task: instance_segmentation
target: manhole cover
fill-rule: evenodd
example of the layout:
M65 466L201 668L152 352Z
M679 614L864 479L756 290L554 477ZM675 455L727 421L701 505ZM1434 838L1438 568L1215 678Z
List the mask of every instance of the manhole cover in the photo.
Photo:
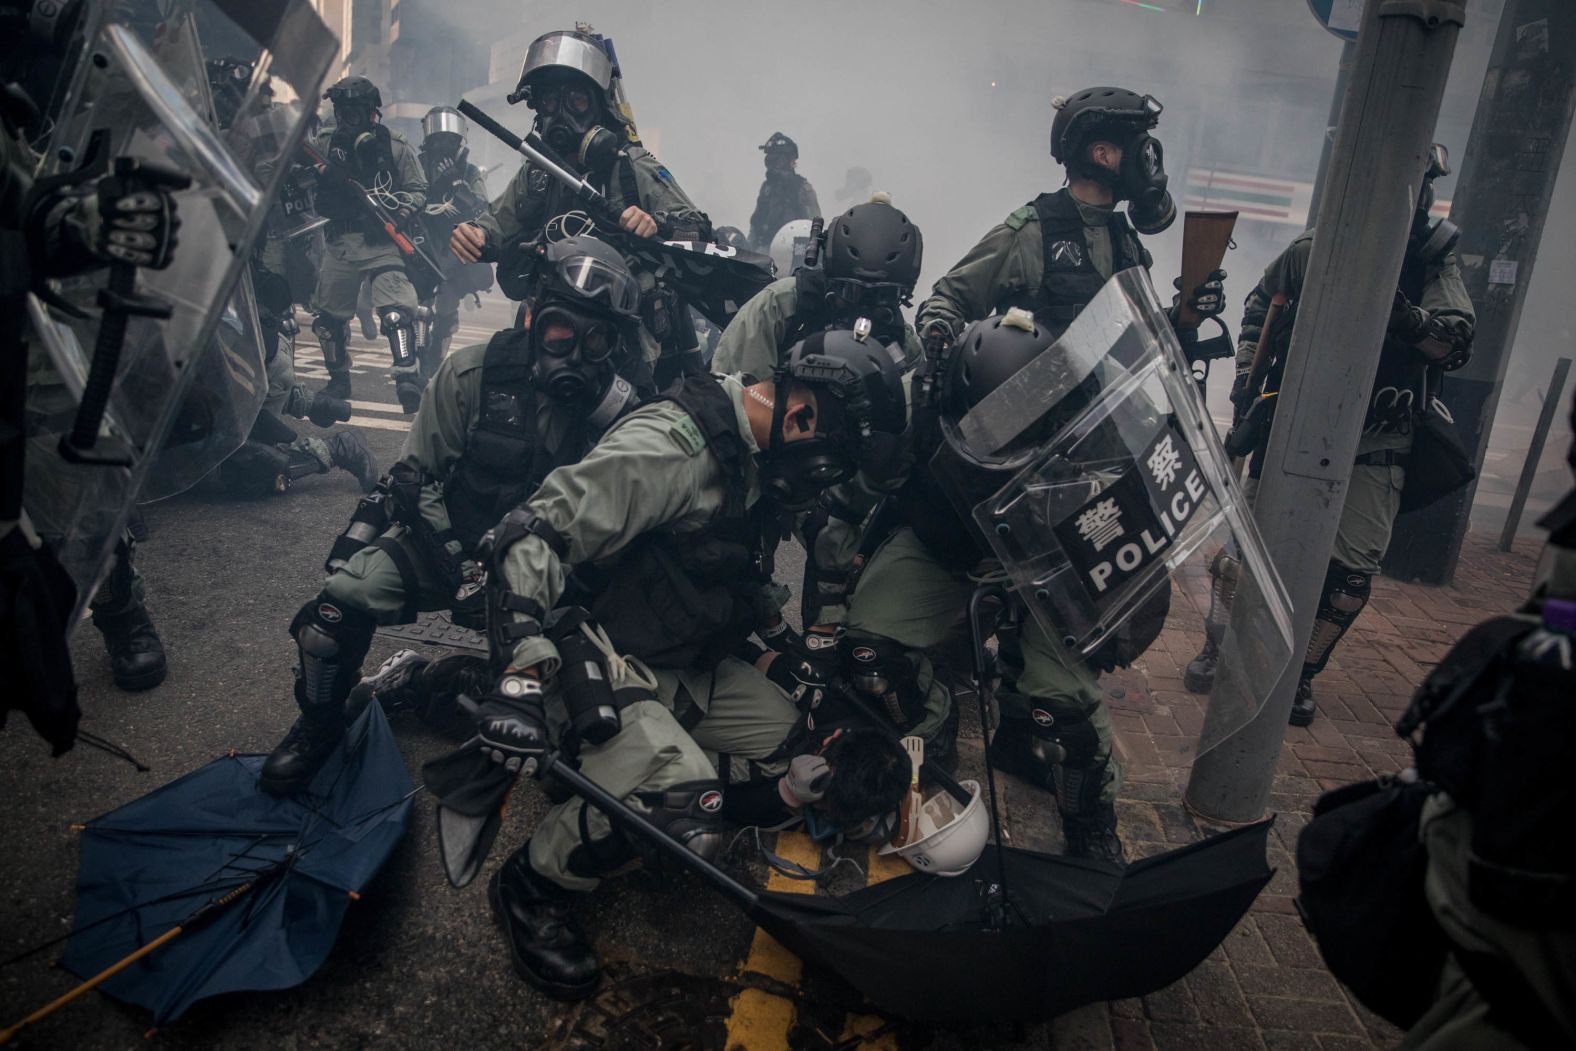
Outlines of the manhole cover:
M489 651L486 636L479 632L453 624L447 611L420 613L417 622L410 624L381 626L376 631L377 635L409 643L423 643L479 652L485 654Z
M547 1046L555 1051L611 1051L624 1049L646 1051L724 1051L731 998L739 989L734 984L720 979L695 976L669 971L641 973L626 964L608 964L601 993L571 1010Z

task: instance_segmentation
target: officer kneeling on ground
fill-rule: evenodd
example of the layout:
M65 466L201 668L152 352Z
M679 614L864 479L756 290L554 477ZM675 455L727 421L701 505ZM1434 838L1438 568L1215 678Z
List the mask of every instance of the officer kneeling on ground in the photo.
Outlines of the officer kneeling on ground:
M786 800L772 782L789 768L782 744L802 716L790 694L803 694L788 657L745 648L768 614L769 556L786 514L804 508L823 488L854 476L868 453L905 429L906 414L900 374L888 347L849 331L813 335L793 349L772 379L747 385L738 377L690 376L618 422L584 458L549 475L532 499L498 525L487 542L490 640L499 677L480 707L472 751L527 774L551 748L577 755L579 769L699 855L714 855L723 819L761 826L782 815ZM594 951L572 915L569 892L585 892L638 855L600 812L572 798L554 806L494 877L489 890L518 974L550 995L569 999L591 994L599 973ZM447 804L466 784L444 784L443 771L429 763L425 780ZM892 753L888 773L899 795L902 755Z
M638 397L619 369L638 364L638 286L620 254L593 238L580 237L540 246L523 329L499 331L487 345L461 349L445 359L425 393L400 460L373 495L363 500L329 556L324 590L304 605L290 626L301 652L295 690L303 714L264 765L260 781L267 792L284 795L306 788L345 732L347 701L377 625L414 622L419 611L449 608L479 624L482 613L481 568L469 558L478 540L499 517L525 500L554 468L576 461Z

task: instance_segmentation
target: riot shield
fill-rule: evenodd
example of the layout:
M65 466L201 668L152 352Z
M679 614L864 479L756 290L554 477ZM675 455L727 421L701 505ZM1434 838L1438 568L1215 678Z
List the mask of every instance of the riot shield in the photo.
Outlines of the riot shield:
M995 555L1016 598L1048 636L1097 667L1142 662L1143 652L1165 636L1176 654L1195 652L1207 633L1223 654L1220 676L1244 676L1249 690L1217 692L1242 696L1241 712L1211 711L1196 748L1200 755L1250 720L1292 657L1291 607L1211 423L1180 346L1142 268L1116 274L1056 341L956 421L947 421L931 469ZM1235 621L1226 613L1233 595L1250 593L1260 600L1244 603Z
M29 305L32 356L27 397L29 436L26 511L79 585L79 614L105 568L128 511L171 438L186 450L182 475L199 472L203 456L217 462L231 450L203 428L246 415L242 394L255 381L249 358L258 343L254 318L226 337L215 334L227 309L247 315L250 299L234 294L287 158L299 144L337 46L306 0L261 4L240 0L179 0L163 4L91 5L78 54L71 57L41 176L91 189L115 158L128 157L189 175L192 184L175 194L180 224L176 255L167 270L136 269L135 296L167 306L168 318L129 317L117 354L105 354L98 302L109 278L103 270L52 281L49 306L35 296ZM254 71L227 130L216 129L204 62L225 55L252 62ZM113 363L115 379L91 446L62 450L61 437L73 427L94 360ZM199 368L207 350L227 344L232 367ZM196 383L204 386L195 400L187 398ZM269 110L285 121L257 119ZM255 130L264 124L274 131L265 138Z

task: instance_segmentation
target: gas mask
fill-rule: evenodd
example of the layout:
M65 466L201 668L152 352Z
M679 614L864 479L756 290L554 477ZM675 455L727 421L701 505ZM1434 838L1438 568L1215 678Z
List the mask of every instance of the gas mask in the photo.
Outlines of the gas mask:
M372 108L364 102L347 101L334 104L335 123L346 132L355 133L366 131L372 125Z
M867 333L884 343L902 342L904 337L904 321L900 308L910 303L911 290L897 283L863 281L845 278L828 278L826 282L826 302L835 327L857 329L859 319L869 319Z
M1177 217L1175 203L1167 190L1168 178L1163 165L1163 149L1160 141L1146 133L1139 133L1124 149L1115 189L1118 198L1128 200L1128 216L1136 229L1145 235L1158 233L1169 227Z
M572 158L582 172L605 177L610 171L620 148L620 137L605 127L596 125L582 135Z
M815 435L788 442L782 436L788 394L786 384L779 384L773 408L771 439L768 449L756 455L763 495L782 511L797 512L808 510L822 491L852 477L857 469L845 441L839 437L846 429L839 421L841 414L830 405L835 400L828 396L819 397Z
M594 85L578 77L546 79L532 87L527 103L536 113L536 128L542 139L560 155L578 160L587 155L601 157L604 152L616 152L616 137L600 127L603 110ZM598 129L614 140L614 151L606 151L605 144L592 136Z
M533 382L554 401L565 408L588 412L594 408L612 380L623 337L619 325L611 320L582 313L563 304L549 302L534 311L532 320Z

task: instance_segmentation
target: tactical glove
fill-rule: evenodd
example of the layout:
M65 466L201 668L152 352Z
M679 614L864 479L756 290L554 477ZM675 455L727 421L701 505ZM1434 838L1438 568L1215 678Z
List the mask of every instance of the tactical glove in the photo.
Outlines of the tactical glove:
M922 343L925 356L929 359L936 360L943 356L953 343L954 337L951 328L944 320L934 320L927 325L922 336Z
M1397 290L1387 328L1388 332L1403 343L1410 346L1423 338L1429 319L1429 314L1421 307L1411 304L1403 292Z
M808 629L801 638L802 648L798 654L816 668L826 678L830 678L839 669L838 642L842 633L841 625L816 625Z
M1202 319L1218 317L1225 309L1224 287L1223 282L1227 275L1223 269L1216 269L1209 274L1204 281L1193 289L1187 300L1187 306ZM1181 302L1181 277L1173 280L1173 286L1179 291L1173 302L1171 316L1174 323L1178 313L1178 307Z
M779 653L767 668L766 677L784 691L802 711L809 711L819 706L824 697L828 684L828 679L821 669L809 661L790 654Z
M516 673L506 673L482 702L476 716L479 750L510 773L534 775L540 758L548 752L549 744L540 684L535 680Z
M176 233L180 225L172 191L191 185L188 176L152 165L138 164L134 169L107 175L98 180L96 189L99 223L91 251L106 263L124 263L152 269L163 269L170 264L177 241Z

